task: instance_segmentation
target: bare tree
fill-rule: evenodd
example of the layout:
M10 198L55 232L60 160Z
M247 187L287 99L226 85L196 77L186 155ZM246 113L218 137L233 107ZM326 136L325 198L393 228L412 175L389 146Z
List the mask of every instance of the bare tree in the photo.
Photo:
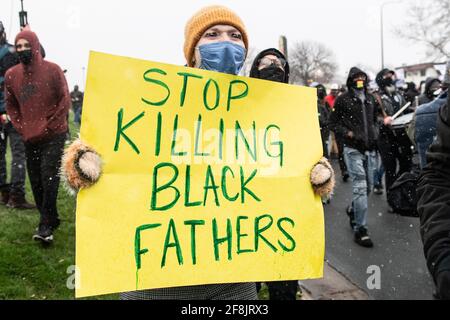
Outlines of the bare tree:
M427 50L426 55L435 61L450 58L450 0L430 0L420 3L416 1L410 5L407 15L409 19L403 26L395 29L395 33L401 38L405 39L413 43L425 45Z
M338 68L336 63L334 54L331 49L320 43L311 41L297 42L290 50L291 80L294 83L306 85L314 81L322 83L328 83L333 79Z

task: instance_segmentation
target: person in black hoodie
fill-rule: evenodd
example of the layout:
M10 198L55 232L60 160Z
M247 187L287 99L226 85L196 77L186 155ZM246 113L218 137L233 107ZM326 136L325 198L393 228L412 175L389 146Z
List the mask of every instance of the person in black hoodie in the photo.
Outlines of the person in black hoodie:
M255 58L252 65L250 73L250 78L255 78L285 83L288 84L290 75L290 67L284 55L278 50L274 48L270 48L263 51L258 54Z
M437 287L437 298L450 300L450 164L450 95L446 104L441 109L438 119L437 138L427 154L427 165L424 169L419 179L417 191L418 201L418 211L420 215L421 233L427 265ZM450 63L449 61L447 72L447 77L450 77Z
M416 86L414 82L408 82L407 85L407 89L404 94L404 97L406 101L411 103L414 107L417 107L416 99L419 95L419 91L416 88Z
M405 128L396 129L392 129L392 116L396 114L406 103L405 99L397 90L394 83L395 73L388 69L383 69L376 77L376 81L379 87L379 90L376 97L380 106L380 117L384 118L383 123L380 129L380 133L378 141L378 146L382 161L386 174L385 178L386 182L386 191L388 202L390 198L390 188L394 183L403 173L411 171L412 167L412 145ZM403 113L413 112L413 108L411 107ZM390 212L395 212L391 207Z
M373 243L368 234L367 224L368 202L368 196L373 188L373 179L376 160L377 125L377 105L374 97L367 92L368 78L367 74L358 68L354 67L350 71L347 82L348 91L337 98L334 111L331 116L330 122L332 130L343 137L344 147L344 155L353 186L353 197L352 205L347 209L350 219L350 224L354 232L354 239L356 243L364 247L372 247Z
M419 96L418 106L419 104L419 106L430 102L434 100L436 97L434 93L441 87L441 81L437 78L428 78L425 83L425 87L424 92L423 94Z

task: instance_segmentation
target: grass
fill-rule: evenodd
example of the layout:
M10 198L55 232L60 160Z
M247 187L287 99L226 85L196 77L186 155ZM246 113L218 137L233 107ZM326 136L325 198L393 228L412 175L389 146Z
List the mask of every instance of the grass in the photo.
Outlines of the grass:
M75 265L75 198L69 195L61 186L59 190L57 204L59 214L62 221L60 228L55 232L55 241L51 246L46 248L32 240L32 236L39 222L39 214L37 210L29 210L25 211L10 209L0 204L0 300L8 299L21 300L35 299L40 300L50 299L63 300L74 299L74 290L69 289L66 284L71 274L67 273L69 267ZM71 112L70 123L72 138L78 134L78 129L73 122L73 115ZM27 198L31 203L33 199L29 181L27 176L26 187ZM7 161L8 165L8 179L11 158L10 153L10 148L8 147ZM99 297L103 299L117 299L116 295Z

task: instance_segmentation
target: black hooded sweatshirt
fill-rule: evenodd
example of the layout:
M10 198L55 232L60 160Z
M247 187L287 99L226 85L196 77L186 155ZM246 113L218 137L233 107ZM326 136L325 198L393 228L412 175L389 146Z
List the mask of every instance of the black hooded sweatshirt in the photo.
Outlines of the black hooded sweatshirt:
M265 50L258 54L256 58L255 58L251 68L250 75L251 78L256 78L261 79L260 73L258 69L259 64L261 59L266 56L269 55L273 55L279 58L286 60L286 65L284 69L285 75L283 83L289 83L290 69L289 63L287 61L286 57L278 50L274 48L270 48L270 49Z
M450 105L450 95L447 105L441 108L437 128L437 138L427 154L427 165L424 169L420 177L417 190L418 200L418 211L420 215L422 241L424 245L424 251L429 269L437 286L438 295L442 299L450 299Z
M330 123L331 129L337 134L344 137L344 142L345 146L356 149L362 153L375 150L377 145L378 132L377 113L378 107L375 99L364 87L365 99L364 103L357 95L356 91L353 87L353 80L359 74L364 74L368 78L366 74L358 68L354 67L350 70L347 82L348 91L337 98L336 101L334 111L331 116ZM351 138L348 136L349 132L353 132L353 137Z

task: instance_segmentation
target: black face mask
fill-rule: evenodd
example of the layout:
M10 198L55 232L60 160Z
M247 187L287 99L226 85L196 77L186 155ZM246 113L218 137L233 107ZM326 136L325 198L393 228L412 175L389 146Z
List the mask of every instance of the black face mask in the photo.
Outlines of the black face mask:
M392 78L390 77L383 79L382 82L383 87L387 87L395 85L394 84L394 82Z
M23 50L25 51L17 52L17 53L19 60L19 61L25 65L29 65L31 63L32 57L32 51L30 50Z
M269 66L271 67L267 67L259 71L259 78L265 80L280 82L284 82L285 78L285 72L281 69L273 65Z

